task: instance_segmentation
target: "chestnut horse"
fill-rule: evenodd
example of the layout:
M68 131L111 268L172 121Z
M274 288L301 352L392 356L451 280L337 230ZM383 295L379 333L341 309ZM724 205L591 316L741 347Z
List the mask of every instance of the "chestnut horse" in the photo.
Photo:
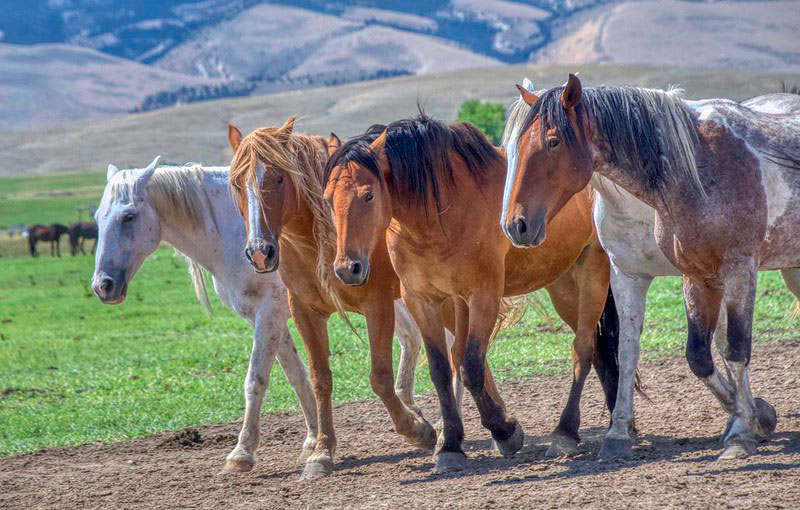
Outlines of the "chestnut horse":
M396 431L407 438L411 444L424 449L433 449L437 437L432 426L396 394L393 386L392 341L395 328L395 301L399 298L400 288L383 241L369 260L373 279L369 284L357 287L343 285L334 275L335 235L329 210L322 203L322 182L324 165L328 157L328 146L324 138L293 132L294 117L278 128L259 128L244 138L235 126L229 126L229 141L234 151L230 174L231 189L238 207L246 219L247 241L245 256L259 273L278 270L288 289L290 310L307 350L313 388L317 403L318 435L315 450L307 459L302 478L307 480L332 473L336 443L332 414L332 376L329 364L329 345L327 323L331 313L353 311L366 316L371 356L370 382L373 390L382 400L391 417Z
M597 239L592 220L592 190L586 186L550 224L556 234L536 250L513 249L495 220L499 214L506 168L505 157L476 128L468 124L445 125L422 114L416 118L396 121L377 139L359 138L349 141L333 154L327 165L326 200L333 211L337 234L336 273L347 285L373 284L370 259L388 243L389 255L402 284L404 301L422 332L433 380L439 397L444 427L436 457L435 473L461 469L467 461L462 449L463 425L454 403L441 311L443 300L452 299L456 302L456 338L451 355L477 405L483 425L489 429L501 454L510 455L522 448L523 429L508 412L492 380L484 377L487 350L503 296L521 295L545 287L558 313L576 334L573 344L573 381L568 401L557 426L549 454L577 451L580 398L584 383L593 362L604 386L608 407L613 409L617 378L614 304L609 292L609 262ZM610 313L601 337L597 339L597 324L606 308Z
M682 273L689 333L686 354L692 372L705 383L731 416L720 459L745 457L756 452L756 435L768 435L774 430L777 418L774 408L765 401L752 397L749 380L753 314L758 270L800 268L800 114L762 113L728 100L687 101L670 92L629 87L583 88L579 79L571 74L566 85L535 94L520 87L521 96L530 107L507 147L516 157L509 158L508 189L501 220L507 233L517 244L534 246L538 241L524 231L545 231L548 219L555 216L574 193L581 191L596 171L655 210L654 239L671 264ZM732 375L732 385L713 363L710 344L717 325L721 305L727 310L727 340L723 358Z

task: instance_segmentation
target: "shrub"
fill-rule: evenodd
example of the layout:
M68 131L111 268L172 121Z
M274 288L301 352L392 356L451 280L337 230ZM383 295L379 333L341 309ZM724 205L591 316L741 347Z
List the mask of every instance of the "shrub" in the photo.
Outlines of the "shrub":
M505 108L501 103L482 102L478 100L472 99L464 102L460 108L457 117L457 121L462 122L469 122L477 127L496 145L500 144L506 120L505 117Z

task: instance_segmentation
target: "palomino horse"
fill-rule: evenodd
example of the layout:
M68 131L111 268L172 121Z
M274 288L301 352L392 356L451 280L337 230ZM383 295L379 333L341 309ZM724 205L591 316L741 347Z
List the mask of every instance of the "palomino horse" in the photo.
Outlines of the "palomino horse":
M116 304L124 301L129 284L146 258L155 251L161 241L165 241L187 256L198 299L210 309L203 268L211 272L215 290L222 301L247 321L255 330L252 352L244 386L246 404L244 421L236 446L227 458L225 469L231 471L247 471L253 468L260 432L260 409L275 358L279 361L300 402L306 420L307 434L302 452L309 454L316 443L317 427L314 398L305 368L296 351L286 323L289 313L285 288L277 276L257 276L250 271L237 246L245 240L245 234L238 213L228 193L228 168L191 166L155 168L157 159L144 170L119 170L111 164L108 169L108 183L96 215L100 235L92 284L95 292L103 303Z
M97 225L92 222L80 222L70 225L68 228L68 232L70 241L71 255L76 256L79 250L81 254L86 254L84 248L84 242L87 238L95 240L91 251L93 255L96 251L98 232Z
M326 325L331 314L338 312L346 319L345 311L354 311L366 316L371 356L370 382L373 390L381 399L389 412L396 431L417 447L432 450L436 441L435 431L404 394L399 396L393 387L392 344L396 311L395 303L400 293L399 283L391 265L384 243L373 254L370 266L375 277L371 283L358 287L345 286L335 277L332 270L335 253L335 235L329 210L323 205L322 194L324 165L328 157L328 145L322 137L293 133L294 117L278 128L260 128L245 137L234 126L229 126L229 140L234 152L230 176L231 188L239 209L246 218L247 238L245 254L258 273L278 270L288 289L290 309L307 351L313 387L316 399L319 428L315 450L307 459L302 478L309 479L332 473L336 443L332 414L332 376L329 364L329 343Z
M782 269L800 267L797 225L800 216L800 117L796 114L766 114L727 100L685 101L674 93L629 87L604 87L583 89L579 79L571 74L566 85L537 95L520 86L521 97L531 107L515 128L506 148L515 155L509 159L508 186L501 221L514 244L534 247L544 236L547 221L597 173L621 187L655 210L654 239L672 266L682 272L689 331L686 355L692 372L706 384L731 417L724 439L723 459L747 456L756 451L755 434L768 435L776 428L776 411L765 401L751 397L748 370L751 355L753 311L758 269ZM714 365L710 344L719 319L720 305L727 309L727 338L723 356L732 376L732 385ZM629 432L615 427L603 446L608 456L627 455L630 448ZM632 418L621 413L613 417L622 423Z
M51 256L60 256L60 239L63 235L68 233L68 228L61 224L55 223L48 226L38 225L34 225L28 228L26 232L28 238L29 250L32 257L38 256L36 246L39 241L49 241L51 246Z
M462 421L455 407L442 320L441 303L452 298L456 303L456 338L452 353L454 367L460 368L465 387L473 394L483 425L490 430L500 452L509 456L521 448L524 436L518 421L508 414L492 379L484 376L487 351L503 296L522 295L543 287L548 290L557 311L576 334L573 346L573 381L568 401L555 432L550 454L576 451L580 416L579 403L584 382L593 362L603 383L609 408L613 409L617 376L613 319L606 322L601 336L596 338L597 325L607 301L612 317L617 318L609 291L609 262L597 239L592 223L592 190L586 186L551 223L557 234L537 250L512 249L497 223L506 168L504 155L470 124L445 125L422 114L416 118L393 122L377 140L357 138L344 144L328 161L325 197L335 216L337 235L336 273L350 286L375 283L369 259L388 242L389 253L403 287L403 298L422 332L444 422L443 437L436 455L435 473L459 469L465 465Z

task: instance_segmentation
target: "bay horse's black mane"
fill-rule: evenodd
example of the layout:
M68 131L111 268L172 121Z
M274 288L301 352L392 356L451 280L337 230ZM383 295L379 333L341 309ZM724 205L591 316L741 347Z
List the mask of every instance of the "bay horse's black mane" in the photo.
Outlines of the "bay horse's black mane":
M439 210L443 178L452 186L456 186L451 159L451 151L456 151L465 162L469 172L473 177L480 179L488 165L501 161L501 156L485 136L473 125L466 123L446 124L421 113L417 117L395 121L385 127L386 137L385 151L390 165L392 178L388 185L400 192L399 199L405 200L408 205L426 205L430 191ZM326 180L335 166L356 162L381 179L377 156L369 145L382 133L374 134L379 126L374 126L364 134L348 141L330 158L326 167Z

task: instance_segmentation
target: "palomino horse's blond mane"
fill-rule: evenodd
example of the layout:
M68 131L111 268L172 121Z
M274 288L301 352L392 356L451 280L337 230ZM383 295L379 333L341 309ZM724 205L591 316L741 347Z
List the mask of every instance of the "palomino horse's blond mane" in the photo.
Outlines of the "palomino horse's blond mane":
M280 237L300 249L312 249L317 251L317 276L341 316L347 321L344 305L331 283L335 277L332 273L332 263L336 253L335 243L336 235L330 212L323 202L323 182L325 165L328 158L327 143L324 137L292 132L284 126L280 128L259 128L243 138L233 158L230 173L231 192L244 197L248 186L257 187L258 167L260 163L268 169L277 168L284 169L298 196L307 203L313 217L313 241L283 232ZM257 193L260 201L264 210L262 195Z

